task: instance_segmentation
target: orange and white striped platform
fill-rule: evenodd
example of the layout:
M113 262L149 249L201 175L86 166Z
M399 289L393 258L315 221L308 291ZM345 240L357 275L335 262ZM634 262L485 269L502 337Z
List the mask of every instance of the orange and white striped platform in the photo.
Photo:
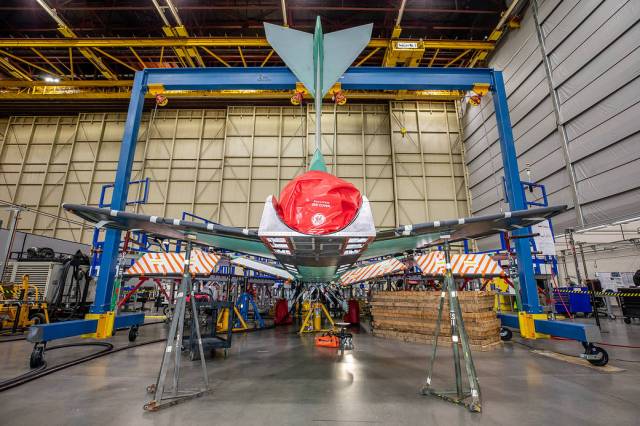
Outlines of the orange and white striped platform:
M124 276L179 276L182 274L185 260L185 253L145 253L125 272ZM210 275L216 272L216 267L222 256L212 253L207 253L200 250L193 250L191 253L191 260L189 268L192 275Z
M396 258L392 258L348 271L339 278L342 285L348 285L379 277L406 269L406 265L397 259Z
M496 262L487 254L452 254L451 258L452 274L457 277L487 277L504 276L505 273L501 266ZM416 264L421 270L423 275L437 277L444 276L446 268L444 251L435 251L415 257Z

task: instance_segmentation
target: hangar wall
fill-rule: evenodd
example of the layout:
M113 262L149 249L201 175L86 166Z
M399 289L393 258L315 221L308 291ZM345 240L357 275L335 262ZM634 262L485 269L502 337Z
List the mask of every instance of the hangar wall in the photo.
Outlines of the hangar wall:
M128 207L142 213L181 218L183 210L228 225L257 227L266 196L279 193L286 183L305 169L313 150L314 115L312 107L274 106L230 106L225 109L195 110L159 109L150 125L150 114L145 114L140 130L131 180L150 178L148 204ZM454 102L429 102L393 102L386 104L348 104L343 106L325 105L323 111L323 152L330 170L357 186L370 199L377 226L382 227L469 215L457 109ZM11 117L0 122L0 200L24 205L42 213L22 212L19 227L21 231L87 243L91 241L92 229L60 208L63 202L97 205L103 184L113 183L126 113L85 113L74 116ZM129 200L137 198L139 188L131 187ZM0 212L6 224L7 215Z
M580 225L573 194L582 212L585 227L640 215L640 65L640 2L627 0L537 0L539 21L548 59L551 80L559 105L557 123L534 17L532 0L523 15L520 29L510 31L497 48L490 62L491 67L503 70L522 180L529 180L526 169L530 169L530 179L545 185L551 204L568 204L572 209L554 219L555 233ZM488 95L479 107L463 106L463 129L473 214L488 214L508 207L501 200L503 196L502 179L503 172L492 100Z

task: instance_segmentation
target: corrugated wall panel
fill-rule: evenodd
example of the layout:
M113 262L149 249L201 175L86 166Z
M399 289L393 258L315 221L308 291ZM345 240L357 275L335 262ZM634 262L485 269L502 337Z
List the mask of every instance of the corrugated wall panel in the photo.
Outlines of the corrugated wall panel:
M640 78L640 2L628 0L586 0L538 1L539 18L551 67L553 83L560 103L560 116L568 137L567 145L572 167L576 176L576 188L586 226L640 213L640 169L637 165L640 155L640 145L637 140L640 129ZM506 35L490 60L490 66L503 70L522 180L528 178L525 169L530 168L531 179L545 185L551 202L573 205L572 187L564 156L562 138L558 131L533 15L533 5L531 1L523 17L521 28ZM464 106L463 129L473 213L481 214L507 207L502 201L501 168L492 100L488 96L479 107ZM572 209L554 219L555 231L577 225L576 212Z

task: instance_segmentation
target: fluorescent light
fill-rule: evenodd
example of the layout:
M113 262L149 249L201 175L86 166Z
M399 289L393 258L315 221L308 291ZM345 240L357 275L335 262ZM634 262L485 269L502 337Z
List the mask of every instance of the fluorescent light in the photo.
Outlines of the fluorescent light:
M44 77L44 79L45 82L54 83L59 83L60 81L60 79L59 78L49 77L51 76L48 76Z
M284 238L267 238L268 242L273 244L274 243L286 243L286 239Z
M346 249L361 249L362 247L362 245L360 244L348 244L346 247Z
M618 225L627 223L636 221L640 221L640 216L638 217L636 217L628 219L621 220L614 222L613 221L613 225Z
M345 250L344 253L346 255L355 254L359 253L359 250Z
M583 233L595 230L602 229L606 227L606 225L598 225L600 226L595 226L588 228L577 230L576 229L575 233Z

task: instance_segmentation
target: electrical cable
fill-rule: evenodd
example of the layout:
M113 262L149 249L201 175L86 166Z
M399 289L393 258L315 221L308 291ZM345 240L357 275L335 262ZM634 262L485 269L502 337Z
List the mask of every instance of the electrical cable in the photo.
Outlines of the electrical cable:
M21 385L53 373L103 356L129 349L156 343L165 342L167 338L162 338L145 342L114 348L113 344L105 342L87 342L66 344L49 347L45 350L49 351L63 348L74 347L97 346L106 348L97 352L65 363L59 364L49 368L45 362L42 366L0 383L0 393L4 391ZM260 328L246 331L257 331L275 328L275 326ZM142 326L165 323L164 321L159 321L139 325ZM15 339L19 341L24 339Z
M48 367L46 363L43 366L8 380L0 382L0 392L19 386L50 374L103 356L119 352L124 350L167 341L163 338L116 348L111 343L101 342L89 342L60 345L48 348L47 351L68 347L91 346L101 346L106 348L103 350L68 362L56 365L52 367Z
M592 342L595 344L605 346L613 347L617 347L631 349L640 349L640 346L626 345L616 344L612 343L598 342ZM554 340L567 341L575 340L561 337L552 336L551 338Z

